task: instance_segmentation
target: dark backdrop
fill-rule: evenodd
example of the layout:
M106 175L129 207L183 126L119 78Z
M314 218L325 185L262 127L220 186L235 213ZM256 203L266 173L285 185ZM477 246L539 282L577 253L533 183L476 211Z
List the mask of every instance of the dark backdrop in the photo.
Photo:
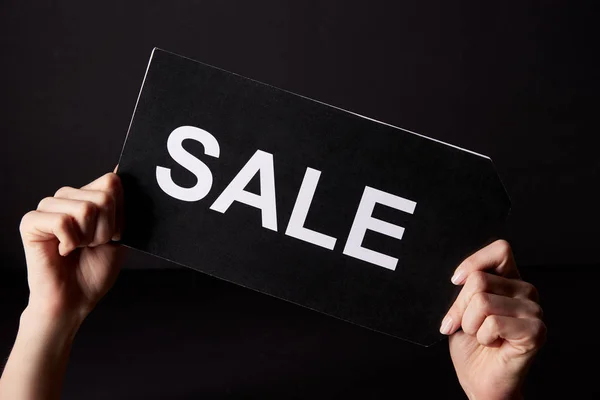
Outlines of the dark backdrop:
M583 392L591 389L572 367L584 361L566 344L584 329L589 339L576 342L589 356L593 339L585 307L590 307L600 259L596 250L600 219L599 166L596 141L597 45L594 25L598 17L596 2L550 1L501 2L421 0L380 3L337 1L75 1L5 0L0 3L0 119L3 140L0 173L1 300L2 356L8 353L24 297L23 258L17 230L20 216L62 185L80 185L115 167L152 47L157 46L337 106L491 156L512 199L513 209L507 225L517 259L532 281L546 288L551 340L532 374L530 389L537 395L568 387ZM70 398L135 398L183 398L204 392L217 396L276 393L294 397L356 393L375 396L392 387L425 388L423 393L459 393L444 346L423 350L188 271L172 269L169 263L131 252L126 267L169 269L158 271L126 271L118 285L84 327L76 345L66 384ZM205 332L203 311L210 313L210 330ZM206 358L222 360L216 367L207 364Z
M160 47L255 79L487 155L493 159L514 203L509 225L512 242L521 264L592 263L600 261L595 249L600 213L600 194L595 189L600 170L596 147L597 123L593 118L596 104L591 101L597 91L597 45L592 30L598 15L592 2L543 1L496 2L423 0L386 2L310 1L77 1L3 0L0 6L0 82L2 101L0 111L4 138L1 187L11 198L2 209L2 252L14 261L21 260L14 231L21 214L60 186L81 184L112 168L117 161L152 47Z

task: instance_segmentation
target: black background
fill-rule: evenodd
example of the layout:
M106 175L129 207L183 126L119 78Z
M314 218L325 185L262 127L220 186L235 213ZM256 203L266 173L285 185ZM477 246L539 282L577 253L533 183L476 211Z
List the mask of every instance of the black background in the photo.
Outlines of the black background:
M116 165L151 48L158 46L258 80L491 156L513 201L508 233L518 261L531 281L540 287L549 327L549 342L533 369L528 385L533 397L556 395L559 389L581 394L593 390L590 372L582 368L583 360L594 359L593 300L598 275L597 228L600 221L595 111L597 94L595 24L598 14L594 2L544 1L498 2L459 1L339 2L328 1L266 2L224 1L128 2L29 1L4 0L0 5L0 117L3 141L0 161L2 264L2 354L8 354L23 303L23 258L17 229L20 216L62 185L82 185ZM186 398L206 392L215 396L269 393L271 388L286 397L331 397L335 393L382 394L384 389L422 393L459 393L444 345L425 352L387 338L202 276L192 271L175 270L166 262L131 252L127 268L166 268L170 271L126 271L116 289L91 317L77 339L67 380L67 398ZM278 324L282 314L296 321L292 324ZM221 361L218 368L208 362L207 353ZM208 322L204 309L216 319Z

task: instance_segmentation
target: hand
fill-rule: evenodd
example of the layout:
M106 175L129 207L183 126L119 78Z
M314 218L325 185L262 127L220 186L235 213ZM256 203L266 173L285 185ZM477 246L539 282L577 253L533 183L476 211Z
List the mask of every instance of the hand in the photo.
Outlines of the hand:
M122 225L122 190L119 178L112 172L79 189L65 187L58 190L54 196L43 199L36 210L28 213L22 219L20 229L26 257L30 292L29 303L21 316L18 334L0 380L0 399L59 399L64 375L73 339L82 321L114 283L119 271L120 248L109 240L118 240Z
M20 229L27 263L30 294L28 307L52 318L69 317L80 323L113 284L120 269L120 246L110 243L111 239L118 240L121 231L122 217L122 189L119 177L113 173L109 173L79 189L64 187L58 190L54 197L47 197L40 202L36 210L26 214L21 221Z
M542 310L538 303L538 294L534 286L521 280L509 244L501 240L493 243L467 258L455 271L452 282L457 285L464 285L457 299L448 312L442 323L441 332L450 336L449 343L451 356L460 384L470 399L521 399L521 386L530 363L545 340L546 328L541 319Z

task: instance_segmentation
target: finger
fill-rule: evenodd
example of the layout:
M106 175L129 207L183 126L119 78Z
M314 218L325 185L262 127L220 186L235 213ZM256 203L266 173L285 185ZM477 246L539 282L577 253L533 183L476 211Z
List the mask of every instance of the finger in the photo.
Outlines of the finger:
M20 226L20 232L26 247L39 242L46 242L50 240L57 239L59 243L58 246L58 251L60 255L65 256L78 247L80 240L74 220L70 215L61 213L49 213L38 211L30 211L22 218Z
M97 223L98 210L94 203L89 201L65 199L64 198L48 197L41 200L36 210L44 212L67 214L73 218L79 231L80 242L78 247L86 246L93 241Z
M456 269L451 279L452 283L456 285L463 284L466 279L472 272L490 270L499 275L510 278L520 278L510 245L504 240L498 240L478 251L463 261Z
M115 231L115 199L111 194L101 191L77 189L69 187L63 187L56 192L55 198L85 201L93 203L97 209L96 225L93 239L87 246L94 247L106 243L111 239Z
M120 179L116 173L107 173L93 181L88 184L81 187L81 189L88 190L93 190L104 191L114 193L121 190L121 186Z
M509 342L519 353L523 354L531 352L538 349L544 342L546 334L546 326L540 319L518 318L492 315L487 317L480 328L477 333L477 339L480 344L486 346L492 346L499 339L503 339Z
M444 334L451 334L460 328L463 315L471 301L472 297L478 293L490 293L502 296L524 299L528 299L533 301L537 301L538 294L534 286L529 283L516 279L510 279L480 271L475 271L469 275L460 293L444 318L439 331Z
M471 300L462 318L461 325L464 332L470 335L475 336L487 317L493 315L520 318L541 319L542 315L542 309L538 304L530 300L524 299L517 299L489 293L480 292L472 296Z
M118 167L118 163L113 173L108 173L81 188L85 190L92 190L103 191L111 194L115 201L115 230L112 239L116 241L120 239L123 227L123 191L120 178L115 173Z

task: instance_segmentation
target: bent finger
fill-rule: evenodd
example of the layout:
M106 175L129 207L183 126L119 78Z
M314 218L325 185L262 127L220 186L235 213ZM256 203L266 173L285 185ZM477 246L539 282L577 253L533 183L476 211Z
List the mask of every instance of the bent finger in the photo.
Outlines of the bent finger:
M54 239L58 239L58 251L60 255L65 256L78 247L80 243L79 235L73 219L70 215L61 213L49 213L38 211L30 211L21 219L20 230L25 247L32 246L40 242L46 242Z
M510 278L520 278L519 274L510 245L504 240L498 240L481 249L464 260L456 269L451 279L452 283L456 285L460 285L464 283L470 274L476 271L492 271L498 275Z
M120 178L116 173L118 167L118 163L117 165L112 173L108 173L84 186L80 189L87 190L102 191L110 194L114 198L115 212L115 221L114 230L112 238L114 240L119 240L123 229L123 190Z
M88 245L92 247L106 243L110 241L115 232L115 227L116 223L115 218L115 199L113 194L102 191L79 189L68 187L60 188L56 193L54 197L74 200L87 201L93 203L96 207L98 211L96 221L96 225L93 239Z
M514 349L517 353L522 354L528 353L537 350L542 344L545 339L546 331L546 326L540 319L518 318L492 315L487 317L477 333L477 339L480 344L486 346L492 346L500 339L506 340Z
M530 300L524 299L518 299L482 292L473 296L462 318L461 325L464 332L474 337L487 317L492 315L519 318L524 318L541 319L542 315L542 309L538 304Z
M96 222L98 211L94 203L89 201L65 199L64 198L48 197L42 200L38 205L37 209L42 212L68 214L74 219L79 230L80 236L80 242L79 246L85 246L92 242L96 227Z
M516 279L510 279L480 271L476 271L470 274L456 299L443 320L440 330L442 334L451 334L460 328L463 316L473 297L480 293L490 293L503 296L537 301L538 296L537 291L534 286L529 283Z

